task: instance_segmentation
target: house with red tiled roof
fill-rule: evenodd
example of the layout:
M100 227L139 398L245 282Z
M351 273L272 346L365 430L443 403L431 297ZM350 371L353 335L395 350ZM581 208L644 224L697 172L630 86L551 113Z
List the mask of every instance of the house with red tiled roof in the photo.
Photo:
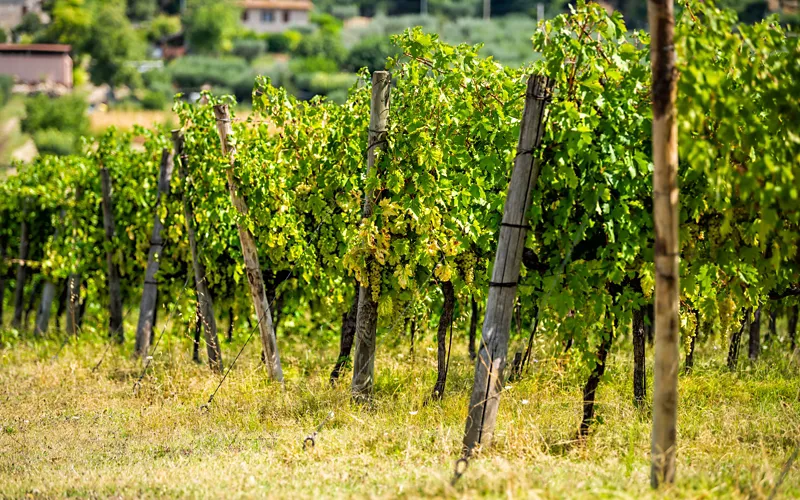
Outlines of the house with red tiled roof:
M242 9L241 22L244 27L258 33L278 33L290 28L309 24L309 16L314 4L309 0L245 0L238 3Z

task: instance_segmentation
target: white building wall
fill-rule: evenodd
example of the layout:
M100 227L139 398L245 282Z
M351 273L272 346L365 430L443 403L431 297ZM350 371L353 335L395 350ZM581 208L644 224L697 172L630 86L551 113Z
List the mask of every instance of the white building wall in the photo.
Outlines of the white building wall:
M309 24L309 14L307 11L276 9L267 9L249 8L244 10L247 18L243 18L242 23L244 27L257 33L277 33L282 32L294 26L301 26ZM265 20L264 16L264 12L271 13L271 20Z

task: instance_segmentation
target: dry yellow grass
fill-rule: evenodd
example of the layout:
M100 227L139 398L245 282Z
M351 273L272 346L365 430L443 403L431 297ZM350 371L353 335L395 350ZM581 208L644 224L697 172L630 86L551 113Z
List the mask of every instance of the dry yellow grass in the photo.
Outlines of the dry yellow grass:
M674 489L654 494L649 488L649 414L631 406L629 350L619 345L599 392L598 421L585 444L572 443L580 416L580 381L555 362L539 362L523 381L508 384L501 406L496 446L479 454L455 488L449 483L458 454L472 372L462 337L457 337L445 399L439 404L421 405L436 379L433 344L420 344L415 364L410 362L405 346L392 346L393 340L379 336L377 395L372 408L350 404L346 378L337 388L330 388L326 379L336 354L335 346L284 330L279 340L288 379L284 390L268 381L258 361L258 345L250 345L219 393L209 413L199 411L220 378L190 361L189 342L182 331L164 340L137 396L131 391L140 366L129 359L130 346L112 348L96 374L90 371L103 351L103 343L91 334L66 347L57 360L51 360L59 341L15 341L0 354L0 497L72 497L335 498L457 497L558 498L761 498L770 494L780 470L800 436L800 381L797 364L777 352L737 376L725 371L721 352L702 349L695 373L680 380L678 481ZM795 469L786 476L779 497L800 497L800 473ZM331 410L335 416L320 432L315 449L302 451L302 441ZM243 338L224 346L225 362L230 363Z

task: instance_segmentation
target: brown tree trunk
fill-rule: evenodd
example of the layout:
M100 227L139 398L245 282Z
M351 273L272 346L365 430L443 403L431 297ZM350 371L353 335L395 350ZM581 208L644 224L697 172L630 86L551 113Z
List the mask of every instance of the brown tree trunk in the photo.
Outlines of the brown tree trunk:
M106 248L107 278L109 290L109 334L116 342L121 344L124 340L122 300L119 266L114 261L114 238L115 228L112 197L112 186L109 170L103 165L100 170L101 176L103 223L104 227Z
M534 308L534 323L532 329L530 333L526 350L525 354L521 362L520 374L523 372L530 362L532 353L532 344L536 333L538 329L540 310L538 304Z
M209 367L216 371L222 371L223 364L214 311L213 300L208 287L205 267L200 257L200 252L197 240L195 226L195 216L192 204L187 194L188 171L187 158L184 147L184 137L182 131L176 129L172 134L173 146L180 179L183 186L181 190L185 224L188 237L192 262L197 300L197 306L198 318L203 330L207 351Z
M588 379L583 391L583 415L579 430L579 437L583 438L588 435L589 428L594 419L594 407L596 395L596 391L600 381L605 372L607 356L613 340L613 332L608 332L598 347L596 363Z
M477 301L475 299L473 295L471 298L471 315L469 331L469 340L468 347L470 360L473 361L476 359L476 336L479 319L479 314Z
M193 351L192 358L195 363L199 363L201 362L199 353L201 332L202 328L202 316L200 310L200 305L199 300L196 304L195 317L195 322L193 344Z
M227 343L231 343L233 334L235 316L234 315L234 310L232 306L229 309L228 321L227 338Z
M27 306L25 309L24 320L24 329L27 331L29 328L30 322L30 318L34 310L36 310L36 300L41 294L44 283L44 281L40 279L38 280L35 279L35 272L32 280L34 283L32 292L29 298Z
M745 327L748 325L749 321L750 311L746 310L745 316L742 320L740 329L732 334L729 349L727 361L727 366L730 371L735 371L738 363L738 357L740 346L740 341Z
M156 202L154 209L154 224L150 241L150 245L141 301L135 341L134 352L135 357L145 357L149 349L151 336L155 327L154 319L158 292L157 275L162 257L163 243L162 232L164 228L164 224L159 215L159 208L166 200L169 194L171 179L174 167L174 156L172 150L163 147L161 159Z
M518 145L504 210L484 317L481 342L475 367L474 382L467 415L463 444L465 456L469 456L476 446L491 443L499 406L500 393L503 387L503 373L507 357L509 336L527 228L527 213L531 205L532 193L540 172L540 165L537 157L544 129L546 104L549 91L549 83L546 77L534 75L528 80Z
M67 283L67 302L66 325L67 334L74 336L78 335L81 300L80 298L81 280L79 274L70 274Z
M415 337L417 326L416 320L412 320L410 326L410 346L409 353L411 358L414 359L415 349Z
M355 340L355 353L353 365L353 376L351 384L351 392L358 401L371 398L374 384L374 368L378 313L378 305L367 282L362 284L359 290L359 303L357 313ZM385 71L375 71L372 77L372 88L368 145L367 178L375 169L378 149L384 149L387 139L387 130L391 81L389 73ZM366 192L364 197L363 218L367 219L372 215L375 193ZM367 258L366 268L370 273L375 263L372 258Z
M693 365L695 349L697 338L699 334L700 328L700 321L699 314L696 313L696 319L695 331L690 343L690 348L685 360L684 371L685 374L689 374L693 369Z
M437 379L431 395L432 400L441 400L443 397L447 379L447 374L449 367L449 358L450 350L447 344L447 333L450 328L450 343L452 346L452 328L455 305L455 295L453 286L450 281L440 283L443 295L443 311L440 317L437 332Z
M794 305L790 310L788 321L788 333L791 343L790 347L792 352L794 352L796 348L796 336L798 320L798 306Z
M677 138L678 133L675 115L675 104L677 88L677 72L675 64L673 0L648 0L648 15L651 37L652 99L653 118L652 131L654 172L653 183L655 244L655 338L652 441L651 452L651 485L654 489L662 483L674 483L676 465L679 346L679 190L677 182L678 159Z
M340 336L340 344L339 355L336 363L330 375L330 382L332 386L338 379L342 370L350 359L356 327L356 320L358 304L358 286L356 286L356 292L351 306L348 311L343 314Z
M26 262L28 257L29 247L29 231L27 219L30 213L30 200L26 199L23 203L22 217L20 229L20 237L18 257L19 263L17 268L15 289L14 296L14 311L11 324L12 328L19 330L22 326L24 310L24 290L27 277L27 269Z
M255 240L253 235L246 225L237 222L244 263L252 300L257 318L263 350L266 354L266 364L269 377L274 380L283 383L283 375L280 357L276 339L270 305L267 298ZM228 158L230 165L226 170L229 190L232 203L241 217L246 217L248 212L246 203L240 192L238 184L233 175L235 164L236 150L234 144L230 141L233 130L228 105L214 105L214 111L223 155Z
M7 240L0 237L0 329L2 329L4 325L4 308L5 300L6 278L7 269L5 260L7 256Z
M750 361L756 361L760 352L760 329L761 307L759 306L754 313L752 322L749 329L749 352L748 352Z
M634 363L633 372L633 385L634 405L638 408L644 404L646 396L646 361L645 344L646 340L645 335L645 308L644 307L634 310L633 315L632 335Z

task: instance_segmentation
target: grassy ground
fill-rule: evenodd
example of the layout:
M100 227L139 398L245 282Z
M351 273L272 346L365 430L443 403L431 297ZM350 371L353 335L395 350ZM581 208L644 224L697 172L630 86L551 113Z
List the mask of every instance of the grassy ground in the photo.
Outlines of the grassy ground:
M346 383L330 389L327 380L336 347L282 333L280 341L287 378L285 390L269 382L258 362L258 345L250 345L219 392L209 413L198 411L220 379L192 361L185 331L163 341L137 396L131 390L141 366L130 360L131 345L110 349L98 371L91 372L105 346L90 335L66 346L56 360L52 358L61 342L19 340L0 352L0 497L207 497L224 498L434 497L583 498L760 498L768 496L800 434L800 369L788 356L775 352L734 376L725 370L722 350L700 349L695 374L680 378L678 480L674 488L655 495L649 488L649 411L635 411L630 400L630 349L621 342L599 391L598 420L585 444L572 442L580 416L580 382L556 361L540 361L522 381L509 384L502 400L495 446L479 454L455 488L450 485L453 464L458 455L472 373L462 335L456 338L446 396L442 403L421 405L435 382L435 353L431 344L418 345L416 363L411 363L405 346L392 345L392 339L379 337L377 396L371 409L350 404ZM796 467L786 477L778 497L800 497L800 473ZM315 449L302 451L301 442L331 410L335 416L320 432ZM242 342L224 345L225 360L228 364Z

